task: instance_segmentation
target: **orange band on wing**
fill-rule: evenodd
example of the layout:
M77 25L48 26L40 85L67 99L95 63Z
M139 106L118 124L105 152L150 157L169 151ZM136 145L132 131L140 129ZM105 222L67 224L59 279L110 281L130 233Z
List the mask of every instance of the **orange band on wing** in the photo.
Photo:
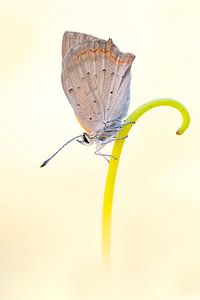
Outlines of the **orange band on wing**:
M103 54L101 53L105 54L106 57L110 57L113 61L117 61L120 64L131 64L135 57L133 55L129 55L129 58L125 59L127 60L121 59L120 60L119 55L118 57L114 55L113 54L111 50L109 49L98 48L96 49L88 49L81 52L76 56L76 59L79 60L81 56L86 55L86 56L90 56L90 52L96 53L99 54Z

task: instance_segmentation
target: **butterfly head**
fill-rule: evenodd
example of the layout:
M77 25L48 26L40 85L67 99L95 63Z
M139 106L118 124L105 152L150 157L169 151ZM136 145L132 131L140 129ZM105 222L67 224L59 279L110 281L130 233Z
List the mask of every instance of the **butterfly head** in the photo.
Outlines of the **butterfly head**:
M94 141L94 137L89 136L87 133L83 133L81 137L78 139L76 140L83 145L91 145Z

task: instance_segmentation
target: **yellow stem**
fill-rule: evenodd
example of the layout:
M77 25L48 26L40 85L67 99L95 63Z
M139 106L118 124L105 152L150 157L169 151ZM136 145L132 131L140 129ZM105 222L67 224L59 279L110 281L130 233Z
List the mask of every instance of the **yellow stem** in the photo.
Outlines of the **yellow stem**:
M111 159L110 162L106 182L104 196L103 214L102 227L102 243L103 259L106 264L109 262L110 251L111 235L111 228L112 208L114 188L117 170L123 145L126 139L125 139L115 141L112 152L112 156L116 157L118 160ZM171 99L158 99L149 102L141 106L137 109L129 116L125 122L135 122L146 112L151 109L155 107L162 106L170 106L175 108L181 112L183 118L181 127L177 130L176 134L180 135L186 130L189 125L190 121L190 117L188 112L186 108L179 102ZM127 136L129 132L133 125L134 124L126 124L118 134L117 138L123 137Z

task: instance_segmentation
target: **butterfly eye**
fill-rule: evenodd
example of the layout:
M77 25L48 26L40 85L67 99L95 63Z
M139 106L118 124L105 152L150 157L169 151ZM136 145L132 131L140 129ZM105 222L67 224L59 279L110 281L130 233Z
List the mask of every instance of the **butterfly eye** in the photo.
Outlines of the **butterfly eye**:
M90 141L86 133L83 133L83 140L86 144L90 144Z

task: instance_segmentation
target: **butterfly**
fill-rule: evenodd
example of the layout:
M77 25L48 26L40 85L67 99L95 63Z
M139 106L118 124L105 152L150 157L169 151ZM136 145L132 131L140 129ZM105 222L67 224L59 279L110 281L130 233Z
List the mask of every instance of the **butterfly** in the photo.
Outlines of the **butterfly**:
M40 166L43 167L51 159L65 146L70 142L75 140L84 145L90 145L96 142L96 149L95 154L107 157L111 157L111 155L103 154L100 151L106 144L116 140L116 136L124 124L124 119L127 114L130 100L131 67L136 55L129 53L122 53L109 37L108 41L100 39L91 35L82 33L68 31L64 33L62 43L62 74L61 76L62 86L66 96L73 109L77 119L85 131L82 135L77 136L68 141Z

